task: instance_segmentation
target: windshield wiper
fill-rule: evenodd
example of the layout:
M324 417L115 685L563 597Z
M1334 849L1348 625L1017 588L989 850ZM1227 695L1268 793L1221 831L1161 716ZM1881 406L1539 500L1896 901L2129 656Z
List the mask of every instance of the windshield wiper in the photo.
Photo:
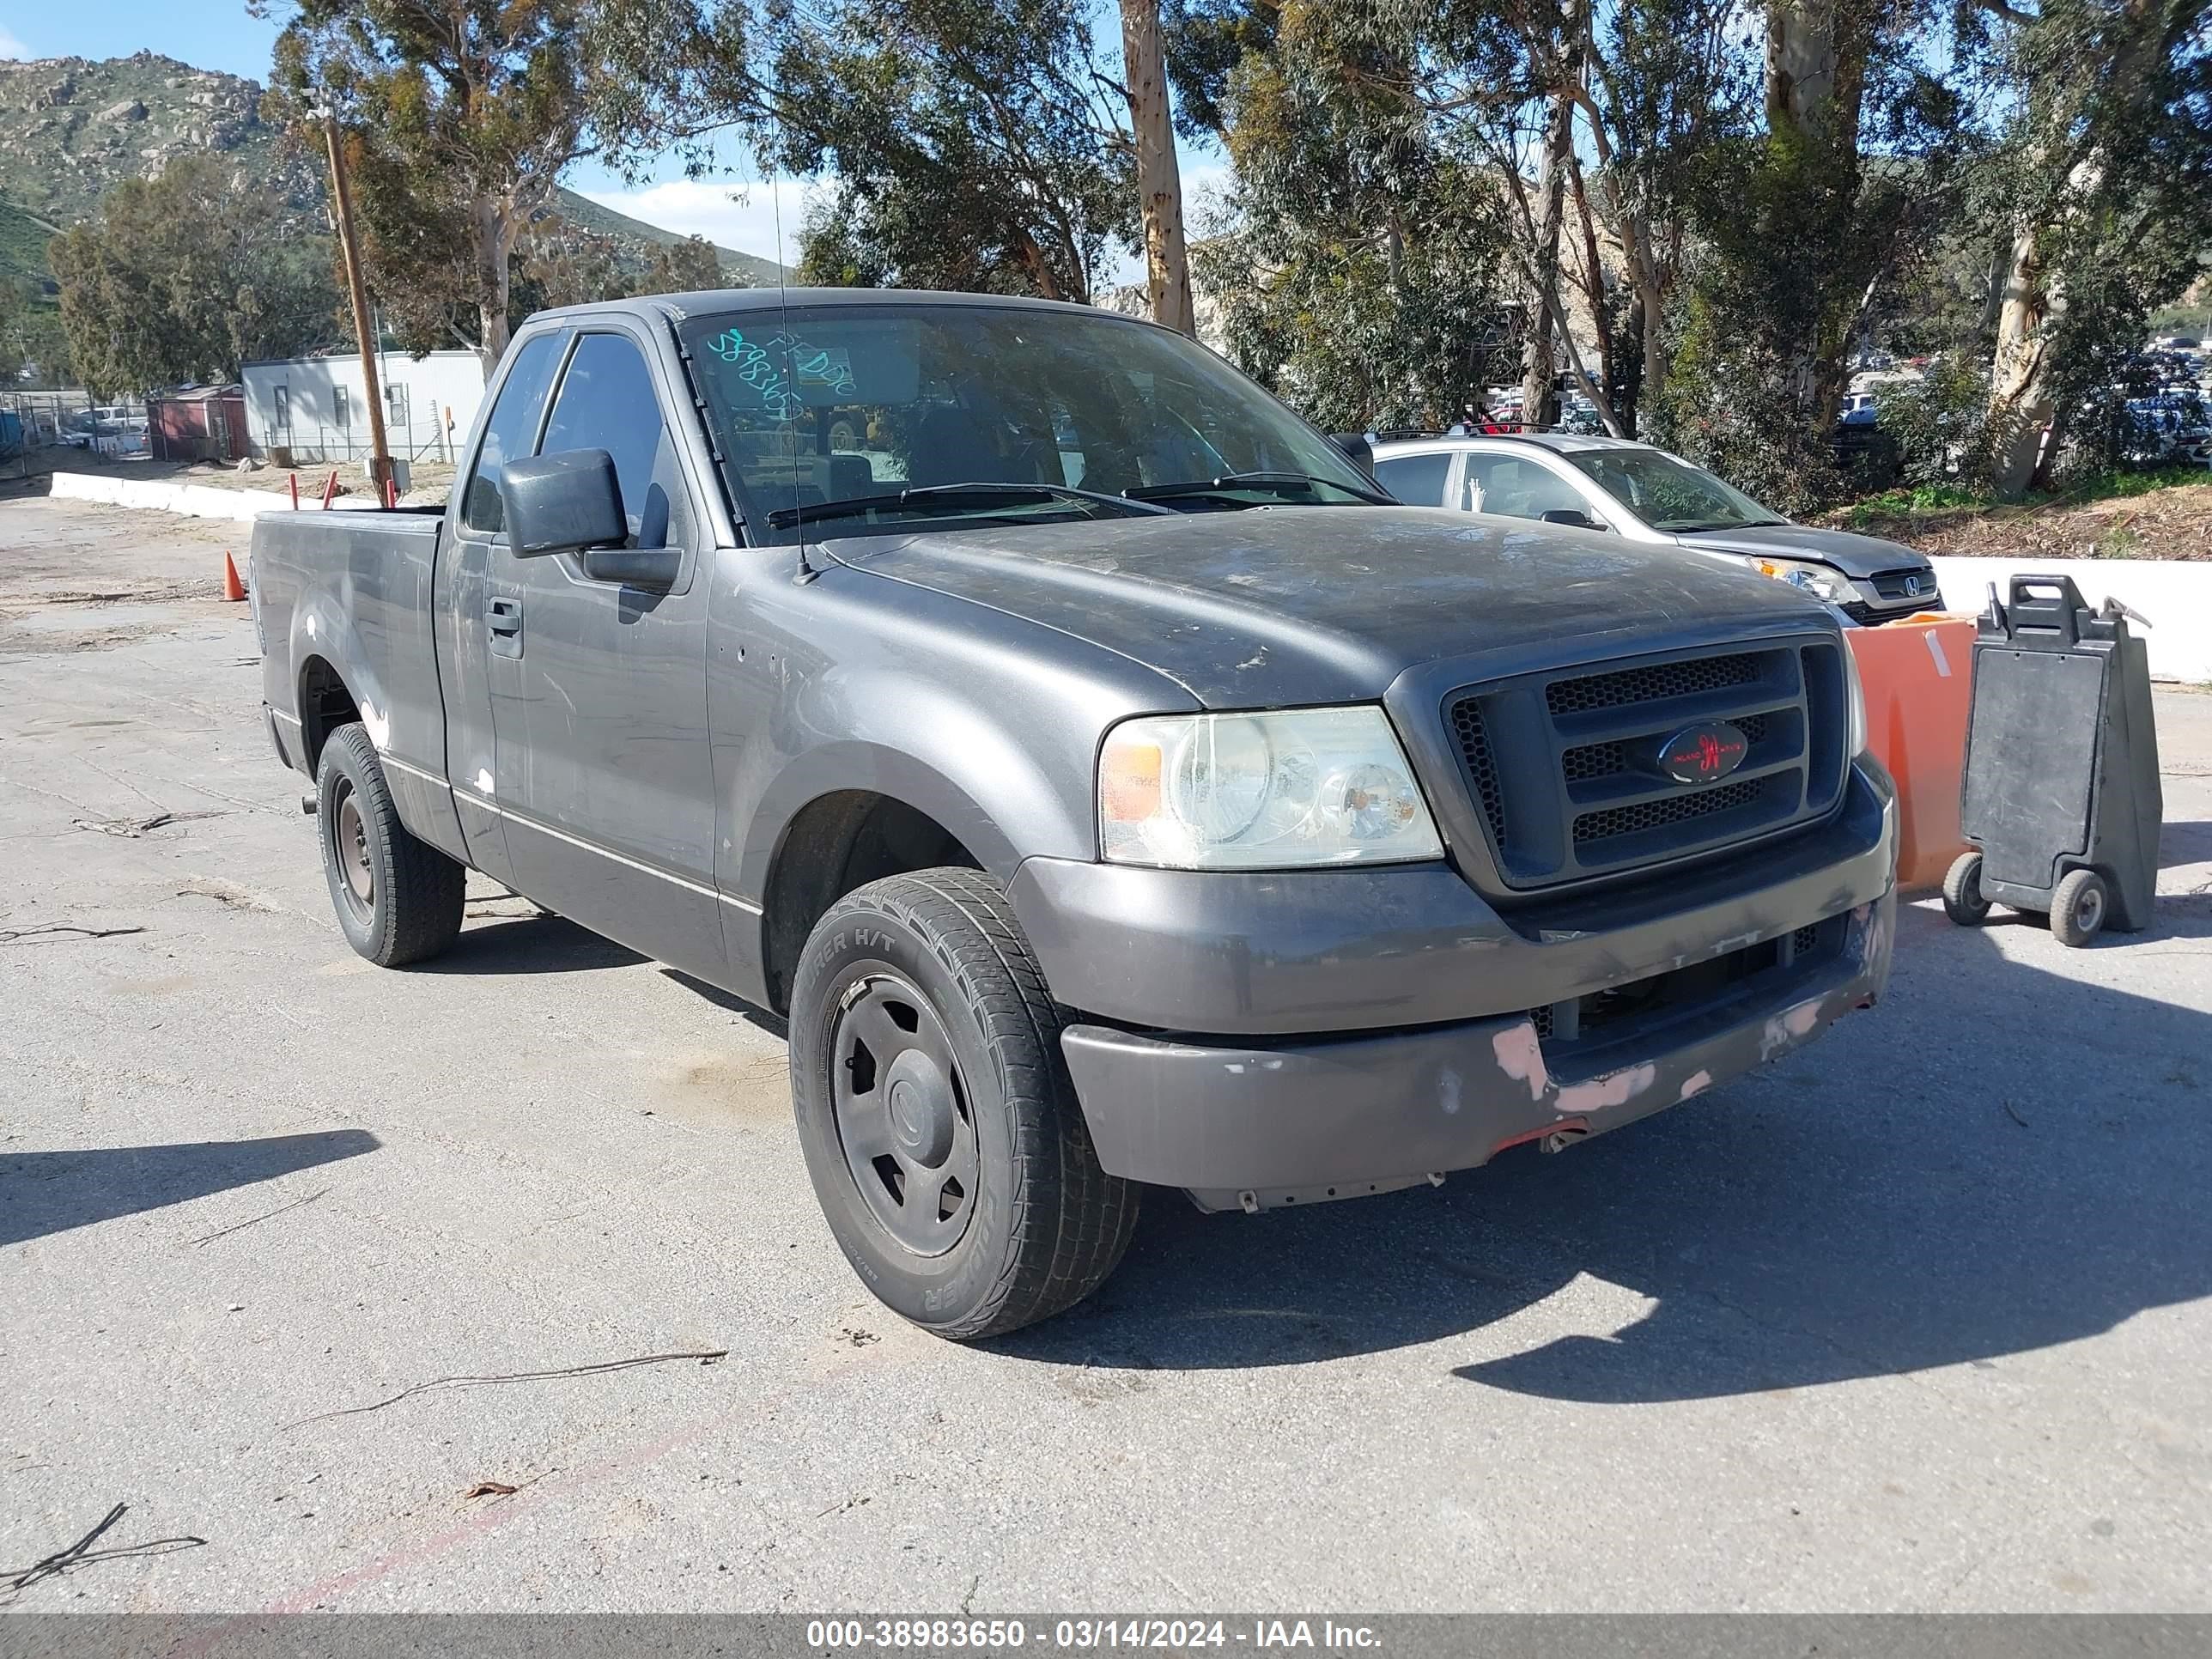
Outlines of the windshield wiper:
M771 528L787 529L807 521L861 516L878 512L940 507L957 510L963 501L1013 505L1066 501L1111 507L1122 514L1164 514L1169 510L1124 497L1062 485L978 481L909 488L900 491L840 500L816 505L775 509L765 516Z
M1334 489L1361 501L1379 505L1395 505L1389 496L1316 476L1293 471L1249 471L1227 474L1207 480L1191 480L1134 487L1124 493L1138 501L1153 501L1198 495L1218 495L1238 489L1255 489L1265 491L1310 490L1316 486Z
M1674 527L1674 533L1698 533L1766 527L1789 527L1790 521L1771 518L1746 520L1684 525Z

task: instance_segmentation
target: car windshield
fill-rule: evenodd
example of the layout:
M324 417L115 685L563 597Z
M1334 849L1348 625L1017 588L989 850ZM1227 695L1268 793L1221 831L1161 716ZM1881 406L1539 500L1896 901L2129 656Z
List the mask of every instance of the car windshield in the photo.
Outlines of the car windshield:
M942 303L760 307L693 319L683 328L714 434L753 540L893 533L925 520L971 526L1290 505L1333 505L1387 501L1330 441L1210 352L1168 331L1100 313Z
M1680 461L1657 450L1639 448L1571 451L1565 458L1650 528L1672 532L1723 531L1786 523L1783 519L1711 472Z

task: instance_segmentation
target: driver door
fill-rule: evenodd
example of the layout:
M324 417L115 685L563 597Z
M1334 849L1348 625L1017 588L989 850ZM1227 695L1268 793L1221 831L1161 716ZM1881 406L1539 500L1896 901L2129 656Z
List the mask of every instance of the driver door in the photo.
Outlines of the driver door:
M650 341L610 319L577 332L566 355L535 454L603 448L613 458L629 529L626 548L673 551L673 579L664 589L596 577L588 552L517 558L502 540L493 544L489 567L496 788L515 887L558 912L669 964L703 976L719 976L725 959L714 875L715 810L707 717L705 665L712 553L703 502L665 413L673 406Z

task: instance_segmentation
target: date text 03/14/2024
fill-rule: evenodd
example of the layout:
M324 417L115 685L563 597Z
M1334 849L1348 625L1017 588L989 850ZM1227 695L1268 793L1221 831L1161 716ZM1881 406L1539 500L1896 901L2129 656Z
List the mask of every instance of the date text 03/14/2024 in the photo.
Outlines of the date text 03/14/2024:
M965 1619L828 1620L810 1621L806 1632L808 1647L826 1652L849 1650L1002 1652L1032 1645L1077 1650L1144 1649L1172 1650L1242 1647L1259 1651L1314 1649L1370 1651L1381 1647L1380 1635L1370 1626L1303 1619L1224 1620L1094 1617L1059 1619L1048 1625L1017 1619Z

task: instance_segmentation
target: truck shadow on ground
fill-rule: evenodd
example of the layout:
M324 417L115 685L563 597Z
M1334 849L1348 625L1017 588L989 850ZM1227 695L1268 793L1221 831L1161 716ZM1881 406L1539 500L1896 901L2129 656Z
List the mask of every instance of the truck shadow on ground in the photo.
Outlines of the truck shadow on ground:
M260 1182L377 1150L381 1143L366 1130L349 1129L236 1140L0 1154L0 1247Z
M444 953L410 967L409 972L478 975L565 973L638 965L648 958L559 915L544 913L482 921L465 927Z
M2212 1292L2212 1015L2007 959L2056 948L1998 931L1956 930L1924 905L1903 913L1896 976L1886 1002L1773 1069L1554 1158L1518 1152L1433 1189L1257 1217L1199 1215L1174 1194L1154 1192L1124 1267L1089 1304L995 1345L1008 1354L1114 1368L1216 1368L1291 1364L1451 1339L1455 1375L1482 1385L1559 1400L1613 1404L1717 1397L2002 1358L2097 1334L2140 1312ZM2203 986L2212 975L2212 896L2162 898L2158 927L2094 951L2203 958L2206 976L2161 959L2167 983ZM1578 1294L1536 1308L1586 1277Z

